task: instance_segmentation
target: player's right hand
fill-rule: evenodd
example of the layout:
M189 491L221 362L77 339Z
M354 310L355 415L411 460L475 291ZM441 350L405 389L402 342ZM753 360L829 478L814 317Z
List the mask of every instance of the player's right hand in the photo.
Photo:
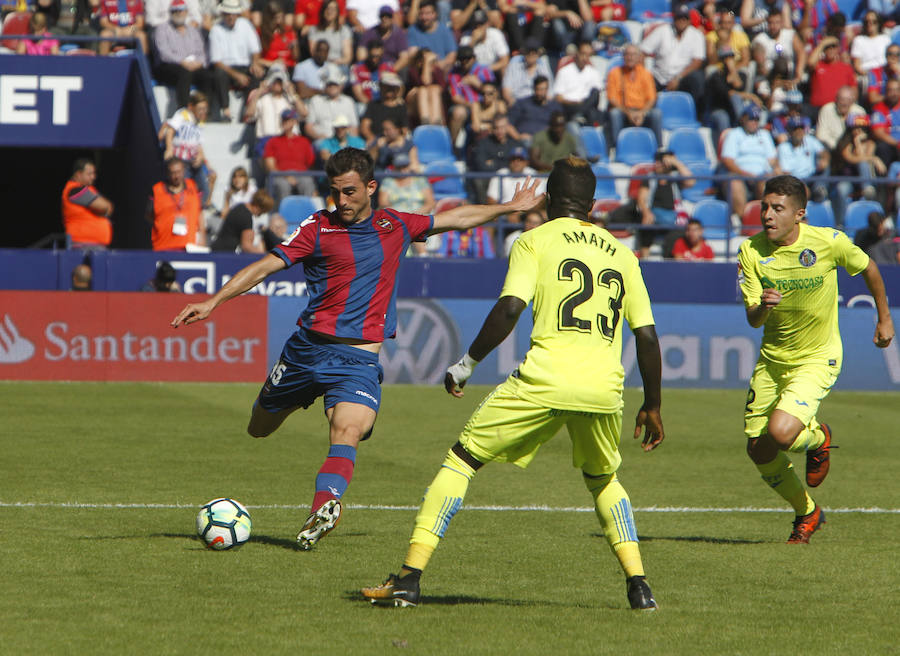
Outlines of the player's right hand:
M645 429L644 437L642 441L642 447L645 452L651 451L658 447L665 438L665 434L659 409L649 409L641 407L636 418L636 422L633 439L638 439L641 437L642 429Z
M187 305L172 321L170 325L175 328L182 324L186 325L206 319L215 307L210 301L200 303L192 303Z

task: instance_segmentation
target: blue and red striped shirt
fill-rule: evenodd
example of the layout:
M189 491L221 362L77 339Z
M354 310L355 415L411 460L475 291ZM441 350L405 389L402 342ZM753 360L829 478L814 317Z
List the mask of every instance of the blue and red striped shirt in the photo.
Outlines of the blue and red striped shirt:
M490 68L484 65L475 62L468 71L462 72L455 68L449 75L449 87L451 96L461 98L470 104L481 100L481 93L468 83L463 82L464 78L470 75L474 75L477 79L483 83L496 81L494 75Z
M406 213L385 209L376 211L366 220L350 225L342 223L335 212L319 211L304 220L294 233L271 251L289 266L302 261L310 299L297 324L321 334L380 343L395 334L397 325L396 310L397 275L400 263L410 243L424 238L433 226L433 216Z

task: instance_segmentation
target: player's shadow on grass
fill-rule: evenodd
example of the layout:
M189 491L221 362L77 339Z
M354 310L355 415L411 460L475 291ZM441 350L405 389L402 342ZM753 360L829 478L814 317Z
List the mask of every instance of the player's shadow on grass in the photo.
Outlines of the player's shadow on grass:
M420 600L421 605L450 606L481 605L493 605L513 607L537 607L556 606L560 607L572 605L554 601L523 600L500 598L477 597L466 595L423 595ZM343 599L355 602L364 601L369 602L358 590L344 592ZM389 605L379 604L378 608L393 608Z
M711 544L742 545L753 545L766 543L768 541L762 540L754 540L710 537L706 536L646 536L642 535L638 537L642 542L661 541L696 542L701 542Z
M296 539L290 538L275 537L266 535L252 534L247 543L255 543L278 547L292 551L302 551L299 547ZM148 536L152 538L165 538L186 539L196 543L202 547L202 542L197 538L196 534L190 533L159 533ZM358 537L366 534L358 533L344 533L339 537ZM115 536L117 537L95 538L96 539L121 539L137 537L138 536ZM334 539L330 535L328 539Z

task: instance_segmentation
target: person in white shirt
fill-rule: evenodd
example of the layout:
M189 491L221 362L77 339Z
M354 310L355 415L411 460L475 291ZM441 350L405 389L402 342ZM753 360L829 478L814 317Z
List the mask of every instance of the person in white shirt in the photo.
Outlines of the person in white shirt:
M657 26L641 43L642 53L655 59L651 71L657 84L657 90L673 91L678 90L690 93L694 100L698 115L702 117L704 104L705 81L703 67L706 55L705 37L702 32L690 24L690 8L683 3L673 7L673 23Z
M528 166L529 156L528 150L522 146L515 146L510 153L508 166L497 170L498 176L490 179L487 191L487 204L505 203L512 199L516 191L516 184L521 185L530 176L536 176L538 171ZM535 193L542 193L546 184L546 180L542 180L537 188Z
M256 31L249 20L241 16L244 10L240 0L223 0L219 7L221 20L214 25L209 34L209 57L214 67L217 77L227 81L231 87L245 94L257 87L265 72L260 60L261 44ZM230 119L230 112L225 108L222 113Z
M883 32L883 20L876 11L868 10L863 19L863 32L854 37L852 41L850 53L854 69L858 75L864 75L873 69L886 66L886 51L891 42L891 37Z
M326 77L324 92L309 99L308 104L309 113L304 128L304 134L314 143L315 149L319 150L321 141L334 136L333 122L335 117L340 116L346 117L349 123L349 133L358 137L359 131L359 121L356 109L356 103L348 96L342 93L343 86L346 80L340 71L332 69Z
M602 114L599 109L599 98L605 87L605 81L599 70L592 65L593 45L589 42L580 42L573 61L562 67L557 73L552 92L554 99L562 105L567 121L576 121L580 123L595 124L601 121Z
M807 60L807 54L802 40L794 29L784 27L784 19L781 13L770 13L766 19L767 29L754 37L750 46L756 48L758 44L765 48L766 60L771 68L776 59L783 58L787 60L789 72L792 76L792 86L799 85Z
M472 30L460 38L460 45L467 45L473 48L477 62L489 68L495 75L502 76L510 61L510 50L505 37L502 31L489 25L487 12L479 9L472 13Z

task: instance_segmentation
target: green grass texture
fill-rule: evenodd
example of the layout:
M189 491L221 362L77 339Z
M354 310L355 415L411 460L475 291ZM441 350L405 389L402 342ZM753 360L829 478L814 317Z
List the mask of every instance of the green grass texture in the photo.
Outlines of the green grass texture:
M402 565L418 502L466 420L490 388L469 386L463 399L453 399L439 387L387 386L373 438L361 445L341 524L309 553L295 549L295 537L308 512L316 474L327 452L327 426L320 403L295 414L268 439L251 439L244 431L257 386L217 384L0 383L3 440L0 464L0 654L516 654L884 654L896 651L897 538L900 534L896 474L898 393L832 392L819 414L835 431L831 475L813 495L827 512L827 525L806 545L786 545L794 513L764 484L745 453L742 419L744 392L733 390L664 390L665 443L653 453L644 453L630 436L641 392L627 389L620 479L632 498L647 576L661 609L653 614L629 611L623 576L602 535L564 433L547 443L527 471L507 464L488 464L472 479L466 499L422 578L422 602L418 608L373 608L357 591L379 582ZM237 551L211 552L195 537L194 518L200 504L225 495L248 505L253 521L252 539ZM794 455L795 467L802 477L804 459Z

